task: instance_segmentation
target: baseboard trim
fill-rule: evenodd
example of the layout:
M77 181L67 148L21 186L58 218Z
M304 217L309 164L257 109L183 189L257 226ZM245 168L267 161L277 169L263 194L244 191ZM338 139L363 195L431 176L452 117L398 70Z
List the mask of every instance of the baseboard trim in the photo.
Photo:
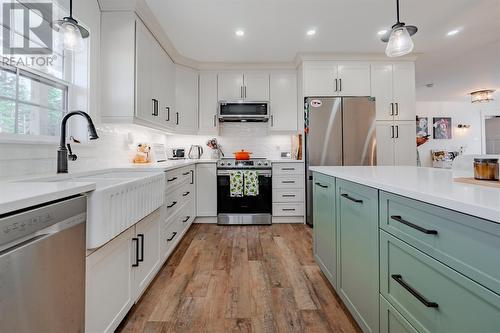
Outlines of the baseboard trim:
M217 222L217 218L216 216L214 217L196 217L196 218L193 223L206 224L216 224Z
M304 221L304 216L273 216L272 219L272 223L287 223L302 224L306 223Z

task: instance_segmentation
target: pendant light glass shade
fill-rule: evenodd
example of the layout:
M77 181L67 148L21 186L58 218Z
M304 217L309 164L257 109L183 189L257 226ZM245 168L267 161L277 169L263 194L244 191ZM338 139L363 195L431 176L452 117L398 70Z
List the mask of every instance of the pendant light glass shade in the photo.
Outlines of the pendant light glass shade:
M70 22L65 22L61 24L60 34L61 32L63 36L63 44L65 49L75 52L83 51L84 42L83 44L83 38L79 28L75 25Z
M400 27L395 27L391 32L387 46L385 52L388 57L397 57L405 55L411 52L414 48L414 44L410 35L406 27L401 25Z

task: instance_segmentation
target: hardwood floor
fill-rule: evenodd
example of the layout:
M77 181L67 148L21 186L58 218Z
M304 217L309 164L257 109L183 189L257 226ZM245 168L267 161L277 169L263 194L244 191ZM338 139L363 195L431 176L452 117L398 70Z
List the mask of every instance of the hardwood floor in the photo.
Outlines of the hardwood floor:
M315 263L312 254L312 233L309 227L297 224L275 224L271 226L219 226L211 224L193 224L191 228L138 303L132 309L118 328L117 332L304 332L361 332Z

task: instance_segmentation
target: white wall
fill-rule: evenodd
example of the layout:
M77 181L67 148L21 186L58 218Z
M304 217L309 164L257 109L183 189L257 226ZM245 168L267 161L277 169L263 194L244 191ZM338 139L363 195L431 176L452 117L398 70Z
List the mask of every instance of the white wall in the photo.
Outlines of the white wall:
M481 104L472 104L469 99L461 102L417 102L417 116L425 116L429 118L429 126L431 127L433 117L451 117L453 130L452 133L452 139L448 140L436 140L432 139L432 129L430 129L430 140L419 148L420 156L422 162L422 166L432 166L430 151L440 149L453 150L460 151L460 147L464 147L464 154L481 154L482 150L483 133L482 130L483 127L482 114L487 113L495 113L497 109L500 115L500 103L497 101ZM472 126L467 129L460 129L457 127L459 123Z

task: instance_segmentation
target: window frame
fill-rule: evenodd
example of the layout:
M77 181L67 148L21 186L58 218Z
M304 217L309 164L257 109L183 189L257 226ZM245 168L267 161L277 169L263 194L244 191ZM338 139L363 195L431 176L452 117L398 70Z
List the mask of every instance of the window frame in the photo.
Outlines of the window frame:
M42 108L46 110L61 111L63 116L69 112L69 103L71 99L72 84L71 83L35 69L24 66L12 66L0 63L0 69L10 71L16 75L16 94L15 98L5 96L1 96L0 99L15 102L15 131L18 131L18 124L19 104L27 105ZM52 108L48 106L28 101L19 100L19 80L21 76L28 78L53 87L58 88L63 90L63 109ZM40 143L44 144L51 143L57 143L59 140L59 136L41 135L10 133L0 133L0 143Z

